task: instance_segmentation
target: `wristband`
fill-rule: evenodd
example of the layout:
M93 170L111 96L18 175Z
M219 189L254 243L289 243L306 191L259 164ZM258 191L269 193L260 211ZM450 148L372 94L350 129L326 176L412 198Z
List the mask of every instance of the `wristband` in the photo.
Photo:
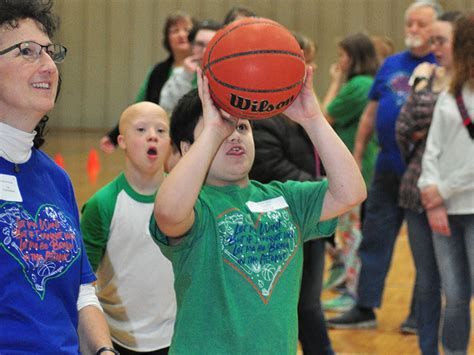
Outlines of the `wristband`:
M103 346L97 350L96 355L98 355L102 354L102 353L107 351L111 352L116 355L120 355L120 353L112 347L107 346Z

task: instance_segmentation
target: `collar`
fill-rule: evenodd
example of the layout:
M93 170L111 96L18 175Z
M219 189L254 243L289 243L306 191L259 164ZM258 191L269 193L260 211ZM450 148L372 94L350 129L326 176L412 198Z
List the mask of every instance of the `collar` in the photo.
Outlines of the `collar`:
M17 129L0 121L0 156L10 162L17 164L25 163L31 156L31 149L33 146L33 140L37 132L30 133Z

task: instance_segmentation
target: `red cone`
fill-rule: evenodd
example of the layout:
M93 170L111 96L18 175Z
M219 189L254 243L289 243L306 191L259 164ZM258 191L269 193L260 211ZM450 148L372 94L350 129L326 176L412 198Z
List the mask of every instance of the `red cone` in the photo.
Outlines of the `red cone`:
M89 153L87 164L87 172L90 184L94 184L97 182L97 178L101 168L99 156L97 150L92 148Z
M54 160L57 165L64 169L65 169L64 159L62 155L59 153L58 153L54 156Z

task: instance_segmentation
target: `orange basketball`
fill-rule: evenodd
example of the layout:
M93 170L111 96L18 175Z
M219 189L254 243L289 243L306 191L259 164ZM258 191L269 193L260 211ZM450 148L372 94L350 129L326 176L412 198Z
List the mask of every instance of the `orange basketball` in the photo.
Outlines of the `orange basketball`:
M217 32L208 45L203 58L203 70L208 79L211 96L216 106L235 117L251 119L264 119L275 115L283 111L292 103L299 93L304 83L305 75L305 63L303 54L297 41L290 31L274 21L263 18L244 18L230 24Z

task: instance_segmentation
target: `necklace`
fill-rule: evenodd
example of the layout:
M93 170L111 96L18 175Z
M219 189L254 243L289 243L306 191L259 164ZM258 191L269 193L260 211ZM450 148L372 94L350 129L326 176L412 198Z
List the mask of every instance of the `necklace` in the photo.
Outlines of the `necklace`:
M8 161L14 164L14 172L18 174L20 171L19 163L20 164L22 163L15 162L6 152L6 151L0 148L0 150L4 155L7 159ZM26 162L26 160L31 151L29 150L23 159L19 160L25 162Z

